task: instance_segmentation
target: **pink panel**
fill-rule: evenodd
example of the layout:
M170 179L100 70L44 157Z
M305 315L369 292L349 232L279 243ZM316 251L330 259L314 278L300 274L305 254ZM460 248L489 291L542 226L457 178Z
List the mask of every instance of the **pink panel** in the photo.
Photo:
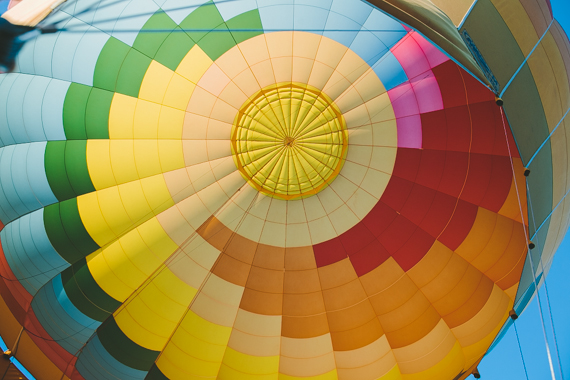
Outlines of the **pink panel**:
M419 113L424 113L441 110L444 108L440 89L436 77L430 69L428 72L422 74L417 77L410 80L419 108Z
M401 148L405 148L422 149L422 134L421 119L419 115L413 115L402 118L397 119L397 125L398 147Z
M408 78L413 78L431 69L431 67L427 58L422 49L413 37L416 32L410 32L395 45L391 50L403 68Z
M423 51L428 61L431 68L435 67L451 59L441 51L433 44L424 38L421 34L414 32L412 37L417 43Z
M419 108L414 90L412 86L409 81L408 81L388 91L388 94L393 107L396 118L398 119L405 116L416 115L420 113Z

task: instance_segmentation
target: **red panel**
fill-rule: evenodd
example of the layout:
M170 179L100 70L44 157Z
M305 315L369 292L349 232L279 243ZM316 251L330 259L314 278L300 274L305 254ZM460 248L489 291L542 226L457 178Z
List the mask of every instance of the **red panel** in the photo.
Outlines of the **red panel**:
M467 73L463 70L460 70L465 88L467 89L467 99L469 104L481 102L492 101L494 106L497 108L499 107L495 104L495 97L494 93L482 84L476 79L471 75Z
M503 143L505 139L503 129L498 129L495 120L496 113L499 109L494 102L479 103L469 106L474 127L472 133L472 140L471 151L472 153L493 154L495 141L498 133L496 132L500 132L502 137Z
M366 225L367 229L373 233L376 237L382 234L388 227L396 218L398 214L395 210L391 208L381 201L380 200L362 221L363 224Z
M392 176L396 176L413 182L415 181L419 166L422 158L421 155L422 150L416 149L400 148L397 150L397 154Z
M14 308L14 312L17 313L18 309L27 310L33 298L31 294L27 291L17 279L6 260L1 244L0 245L0 275L7 289L12 296L5 299L8 305L11 309L16 305L12 302L8 303L11 300L18 304L19 308Z
M419 226L425 231L433 237L436 238L441 234L449 222L454 212L457 201L456 199L444 193L438 192L435 197L431 205L431 207L426 217Z
M460 198L476 205L480 205L480 203L488 189L492 170L493 168L493 156L477 154L470 154L469 170L465 186L461 194Z
M344 247L346 253L350 256L356 253L365 247L373 241L376 240L375 236L370 232L364 223L360 222L350 229L344 233L339 237Z
M371 271L379 266L388 259L390 255L386 249L376 240L375 240L361 250L356 254L350 256L350 260L358 276L361 276Z
M432 189L438 189L443 175L444 167L445 169L446 152L442 150L428 150L424 149L422 152L422 158L416 179L416 183Z
M478 207L465 201L459 200L452 218L450 222L441 235L438 240L452 250L456 250L463 241L471 229L477 213Z
M512 169L510 159L507 157L502 157L494 156L493 158L492 170L490 176L489 186L486 193L481 201L480 206L492 211L497 212L501 209L509 193L512 182Z
M412 235L417 228L418 227L402 215L399 215L394 221L379 238L380 243L386 248L389 253L393 255L395 253L403 246Z
M437 78L445 108L467 105L466 93L463 85L463 79L460 71L461 69L452 61L448 61L432 69L432 71Z
M317 267L321 267L332 264L341 260L347 257L347 253L345 251L340 239L337 237L322 243L314 245L313 248Z
M451 108L445 110L447 123L447 150L453 151L468 152L470 151L471 143L471 137L472 130L471 116L469 112L469 108L465 105L460 107Z
M422 145L423 149L445 150L447 146L447 118L444 110L443 110L421 114L422 132Z
M469 162L468 160L469 156L467 153L447 151L446 156L446 160L443 175L438 190L454 197L458 197L464 185L467 174Z
M433 200L436 194L435 190L416 184L412 189L407 201L401 211L401 214L411 221L412 223L419 225L430 209Z
M397 211L401 209L407 200L413 186L413 182L408 181L397 177L392 175L387 187L381 197L380 201L384 203L391 208Z
M409 239L393 256L397 263L401 266L404 271L407 271L421 260L429 250L435 241L435 238L431 236L420 228L417 228Z

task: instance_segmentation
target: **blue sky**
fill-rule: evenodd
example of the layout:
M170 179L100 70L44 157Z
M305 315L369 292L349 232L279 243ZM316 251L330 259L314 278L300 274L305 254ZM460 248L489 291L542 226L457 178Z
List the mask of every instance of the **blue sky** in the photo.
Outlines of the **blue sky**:
M513 327L494 350L485 357L478 368L484 380L514 379L547 380L552 379L544 338L543 325L536 297L526 310L516 322L520 343L520 348ZM559 356L556 354L552 338L551 355L556 379L570 378L570 324L566 323L570 312L570 304L568 300L570 292L570 283L568 279L568 273L570 269L570 234L567 234L555 257L551 271L546 280L550 310L547 306L547 294L543 288L540 295L546 329L550 337L553 329L555 333ZM551 0L555 17L562 25L570 35L570 0ZM550 327L550 317L554 323L554 329Z

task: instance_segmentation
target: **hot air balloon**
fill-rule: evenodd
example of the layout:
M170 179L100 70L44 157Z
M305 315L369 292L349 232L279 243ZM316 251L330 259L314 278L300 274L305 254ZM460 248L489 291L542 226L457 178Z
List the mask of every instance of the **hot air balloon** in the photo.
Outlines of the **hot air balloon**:
M9 345L18 342L12 353L37 379L134 380L194 379L363 380L463 379L469 376L514 315L523 311L548 273L553 255L568 228L568 151L565 118L569 108L570 43L545 0L296 0L69 0L55 8L42 24L57 26L58 33L41 35L23 45L14 73L0 75L0 275L0 335ZM37 21L46 15L39 1L24 0L6 14Z

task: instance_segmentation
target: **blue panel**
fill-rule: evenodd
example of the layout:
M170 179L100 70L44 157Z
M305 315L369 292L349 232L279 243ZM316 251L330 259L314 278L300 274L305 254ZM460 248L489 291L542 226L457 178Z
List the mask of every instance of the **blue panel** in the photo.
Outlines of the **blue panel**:
M262 23L264 29L275 30L293 30L294 26L294 7L290 5L283 5L287 0L259 0L260 7L259 10Z
M55 340L66 350L72 354L76 354L85 344L100 324L100 322L94 321L88 326L79 323L69 315L59 302L57 298L62 297L61 292L65 293L61 284L61 276L59 275L53 279L52 283L45 286L37 293L32 302L32 308L38 320L49 335Z
M13 183L11 163L13 155L16 147L12 145L1 149L2 152L0 158L0 193L3 193L6 201L11 207L13 211L11 214L8 214L8 220L10 221L20 216L25 214L29 211L20 199L17 193Z
M50 78L52 77L52 57L54 46L58 38L61 33L54 33L52 34L45 34L38 37L34 46L33 63L34 61L34 73L37 75L44 76ZM65 27L66 22L58 25L60 27Z
M27 163L26 168L28 180L31 188L39 204L43 207L57 202L58 201L51 189L48 182L45 170L45 151L47 143L45 142L38 143L33 143L29 145L27 156Z
M101 325L101 322L92 319L84 314L78 309L75 306L71 301L64 290L61 275L59 275L53 279L52 283L54 291L58 302L69 316L75 321L80 324L88 328L93 330L97 328Z
M360 0L334 0L331 9L331 11L348 18L355 22L359 27L363 25L366 20L371 13L373 9L368 3Z
M66 140L63 125L63 106L70 83L56 80L52 80L46 91L42 107L42 117L45 134L48 141L59 140Z
M340 14L331 12L327 20L326 29L327 31L323 35L340 43L348 47L351 45L354 39L360 30L362 25Z
M2 83L0 85L0 138L1 146L9 145L14 143L14 139L8 126L8 104L9 94L12 87L15 81L21 74L16 74L12 74L2 75L3 79Z
M27 74L34 74L35 72L33 54L34 56L34 51L37 38L34 38L23 45L22 49L20 51L17 56L16 61L16 66L14 71Z
M30 185L26 168L27 168L27 158L30 145L28 144L19 144L14 146L14 151L11 158L11 164L10 162L12 183L18 196L27 211L25 212L33 211L43 207L36 197ZM2 184L3 189L5 184L3 182ZM0 148L1 149L9 149L7 148Z
M77 48L73 59L72 68L72 81L78 83L90 86L92 86L95 67L98 58L105 44L110 37L106 34L93 32L95 28L91 27L84 35L79 46Z
M46 138L43 127L41 110L46 90L50 83L51 79L41 76L34 76L30 84L23 100L23 118L26 132L30 142L35 141L46 141Z
M383 56L389 51L388 47L376 36L367 31L361 31L356 37L350 47L352 51L353 51L357 54L365 61L371 66L379 60Z
M131 0L121 14L119 19L116 24L112 35L114 37L130 46L133 44L139 32L151 16L159 9L158 5L151 0Z
M7 109L7 115L8 125L15 143L29 142L24 126L23 111L23 100L29 85L33 78L31 75L19 74L11 89L8 96Z
M391 52L387 52L373 67L374 72L375 72L382 82L387 90L389 90L407 81L408 79L404 71L399 62L396 58Z
M175 23L180 24L189 14L200 6L209 1L207 0L166 0L161 7L165 12Z
M252 10L257 8L257 4L256 0L243 0L237 1L217 0L213 0L221 15L225 22L226 21L238 15Z
M301 5L296 5L294 9L294 20L295 30L309 31L313 31L313 33L322 35L322 31L326 28L325 27L329 14L329 10L318 7Z
M143 380L148 372L134 369L127 366L119 362L108 353L102 345L98 337L96 335L83 349L76 363L76 367L81 375L87 380Z
M52 77L67 81L72 81L72 65L74 56L76 55L78 46L85 32L90 27L86 24L78 19L71 19L66 25L66 27L74 32L67 32L59 33L57 40L53 48L52 57Z
M378 37L386 46L390 48L394 45L408 33L402 25L402 24L381 12L377 10L373 10L364 24L362 29L370 30L372 34Z
M35 212L28 214L8 224L0 233L2 246L8 262L13 271L27 291L33 294L53 277L69 266L69 265L53 248L46 234L43 222L43 209Z

